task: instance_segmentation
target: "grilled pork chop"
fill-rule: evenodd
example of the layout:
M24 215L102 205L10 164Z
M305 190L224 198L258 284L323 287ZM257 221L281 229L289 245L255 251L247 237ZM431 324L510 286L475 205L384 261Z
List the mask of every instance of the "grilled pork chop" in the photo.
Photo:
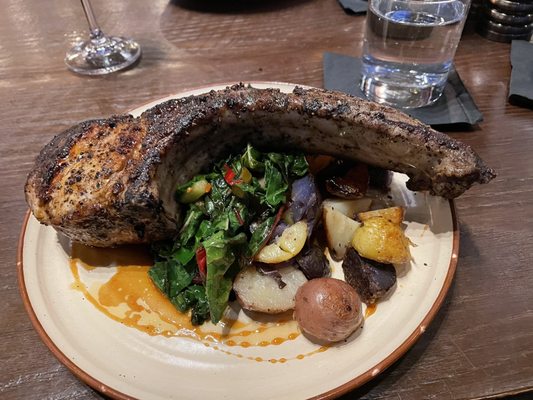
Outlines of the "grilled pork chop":
M369 164L404 173L411 177L406 186L413 190L428 190L433 194L449 198L457 197L475 183L486 183L495 176L471 148L393 109L336 92L298 88L288 94L272 89L256 89L239 84L220 91L164 102L145 112L138 118L127 115L82 122L61 133L43 148L26 183L26 198L36 218L42 223L52 226L74 240L88 245L106 247L129 243L146 243L171 237L177 233L181 216L172 194L176 185L185 182L217 160L249 142L260 147L288 151L297 150L359 160Z

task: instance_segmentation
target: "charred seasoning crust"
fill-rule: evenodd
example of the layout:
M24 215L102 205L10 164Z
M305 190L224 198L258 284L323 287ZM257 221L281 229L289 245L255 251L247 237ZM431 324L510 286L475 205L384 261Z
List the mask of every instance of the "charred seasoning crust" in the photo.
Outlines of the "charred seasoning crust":
M219 91L167 101L148 110L137 118L127 115L82 122L56 136L41 151L26 183L26 198L37 219L62 231L72 238L87 244L106 246L123 243L148 242L176 234L176 217L162 198L163 184L175 184L181 170L206 168L222 152L218 148L237 144L226 139L226 134L240 135L241 141L277 142L279 148L327 153L352 158L410 175L408 187L414 190L428 190L433 194L449 198L458 197L474 183L486 183L495 176L494 171L486 166L471 148L393 109L340 93L316 89L295 88L291 94L283 93L276 89L257 89L238 84ZM195 167L189 167L192 151L199 154ZM296 135L283 131L290 124ZM178 165L168 164L176 158Z
M449 198L457 197L475 183L486 183L495 177L495 172L487 166L468 145L461 143L394 109L337 92L314 89L295 88L292 94L283 93L276 89L255 89L239 84L221 91L212 91L207 94L174 100L158 105L144 113L141 117L147 123L149 131L147 137L149 146L156 142L165 143L162 139L172 135L175 142L186 138L188 130L193 126L212 124L222 120L224 112L230 111L237 116L260 111L272 114L273 119L278 115L296 112L302 117L302 121L312 118L326 119L360 126L374 132L377 136L376 142L385 145L394 142L417 148L430 154L437 159L436 163L453 162L446 171L422 171L418 174L397 164L389 164L390 169L406 173L412 178L408 186L411 190L429 190L433 194Z
M108 119L89 120L80 123L55 136L41 151L35 162L34 167L30 173L26 185L26 192L28 192L28 185L34 185L36 195L41 202L45 203L51 199L50 187L53 180L67 164L71 149L77 142L81 140L88 130L97 128L99 131L99 136L103 136L110 133L113 128L120 123L133 123L133 117L129 115L123 116L114 116Z

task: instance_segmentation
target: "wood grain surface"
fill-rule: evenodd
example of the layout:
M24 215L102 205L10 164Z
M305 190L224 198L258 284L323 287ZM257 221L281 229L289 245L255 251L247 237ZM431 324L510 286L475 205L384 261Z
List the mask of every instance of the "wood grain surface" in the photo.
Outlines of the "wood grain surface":
M327 51L360 56L364 17L345 14L335 0L258 0L236 1L92 0L104 32L135 37L143 47L143 58L136 67L125 72L98 78L88 78L69 73L63 63L64 53L75 40L88 34L79 1L2 0L0 16L0 167L2 183L0 193L0 399L98 399L102 396L80 382L52 356L35 333L23 307L16 280L16 247L22 221L27 208L23 194L24 180L40 148L59 132L80 120L123 112L154 99L192 87L230 81L267 80L322 86L322 54ZM456 68L486 119L472 130L449 133L469 144L498 172L498 177L488 185L475 187L456 201L461 229L460 257L456 277L442 309L418 343L390 369L344 398L383 399L474 399L499 397L533 390L533 111L508 104L507 95L510 72L509 45L487 41L467 28L457 52ZM530 398L528 392L519 398Z

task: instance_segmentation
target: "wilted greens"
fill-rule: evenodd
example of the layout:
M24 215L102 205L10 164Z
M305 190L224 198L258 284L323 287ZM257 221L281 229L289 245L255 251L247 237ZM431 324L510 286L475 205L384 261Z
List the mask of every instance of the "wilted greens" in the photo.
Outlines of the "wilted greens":
M273 227L280 216L280 210L287 201L292 182L308 173L308 166L303 154L262 153L248 145L244 152L215 165L212 171L195 177L190 181L176 188L176 200L181 204L185 217L178 238L173 243L159 243L153 247L157 261L150 271L150 276L156 285L182 313L191 310L191 322L197 326L210 318L215 324L221 319L228 302L234 278L241 269L248 264L269 238Z

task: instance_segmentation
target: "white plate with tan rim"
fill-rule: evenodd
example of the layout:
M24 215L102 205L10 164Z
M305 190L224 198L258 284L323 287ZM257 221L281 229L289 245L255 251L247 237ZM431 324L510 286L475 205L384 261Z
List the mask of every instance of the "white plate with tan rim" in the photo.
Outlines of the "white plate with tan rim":
M412 248L413 262L400 271L395 289L365 321L363 329L346 341L329 347L321 347L300 335L294 322L253 321L241 311L231 309L222 331L210 325L192 329L178 313L173 314L150 288L146 275L149 262L136 250L112 252L74 246L52 228L41 225L28 213L20 239L18 267L20 287L24 303L36 330L55 356L83 381L99 391L116 398L163 399L281 399L334 398L365 383L380 373L406 352L426 329L441 305L452 281L457 261L459 237L453 202L407 190L404 175L394 174L391 193L394 203L406 207L406 234L416 246ZM227 86L221 85L184 92L147 104L132 111L134 116L167 99L202 93ZM257 87L273 87L289 92L295 85L265 82L252 84ZM334 276L342 274L340 264L333 264Z

